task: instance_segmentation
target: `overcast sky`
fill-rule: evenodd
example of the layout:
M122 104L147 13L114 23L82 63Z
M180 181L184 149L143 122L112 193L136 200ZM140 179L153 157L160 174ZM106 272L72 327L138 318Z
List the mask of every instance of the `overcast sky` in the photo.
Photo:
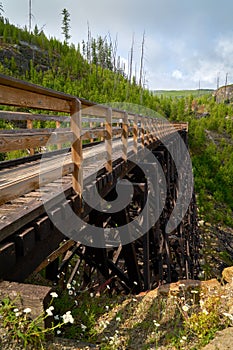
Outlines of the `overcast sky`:
M133 34L135 39L134 52L134 62L139 70L142 37L145 30L145 44L144 67L146 74L146 81L148 89L197 89L200 81L200 88L216 88L218 74L220 85L224 85L227 72L228 74L228 83L233 83L233 0L144 0L140 1L132 0L32 0L33 28L36 23L39 28L43 28L46 35L64 39L61 33L62 9L66 8L71 16L71 41L76 45L83 40L87 40L87 24L88 22L93 37L102 36L110 33L113 40L118 36L118 53L127 63ZM5 16L13 23L22 27L28 24L28 10L29 0L2 0Z

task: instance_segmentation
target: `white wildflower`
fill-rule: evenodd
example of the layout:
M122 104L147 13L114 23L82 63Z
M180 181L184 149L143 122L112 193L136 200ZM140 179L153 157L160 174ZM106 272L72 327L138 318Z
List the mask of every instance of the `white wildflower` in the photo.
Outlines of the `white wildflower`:
M190 306L186 304L182 306L183 311L187 312L190 308Z
M18 308L14 308L13 310L15 313L19 311L19 309Z
M21 314L21 312L16 312L15 315L17 317L19 317Z
M22 311L25 313L26 313L26 314L31 312L32 311L31 308L26 308Z
M232 321L233 321L233 315L229 313L223 313L223 315L227 317Z
M82 324L81 325L81 326L82 331L86 332L85 331L87 327L88 326L86 326Z
M109 306L107 304L105 307L107 311L109 310Z
M207 308L203 308L202 312L206 315L210 314L209 313L206 309Z
M49 308L45 310L47 311L46 312L48 316L53 316L53 313L51 309Z
M63 318L63 322L66 323L74 323L74 320L72 314L71 316L71 311L67 311L62 317Z
M110 286L108 284L107 287L106 285L107 289L109 289L110 291Z
M59 315L55 315L54 318L55 320L59 320Z
M116 317L116 321L118 322L122 319L119 317L120 316Z
M134 285L138 285L138 284L135 280L134 283L133 281Z
M202 308L204 306L205 302L201 299L199 303L200 303L200 307Z
M61 334L61 331L59 330L57 330L57 335Z
M183 341L184 340L187 340L187 337L186 336L182 336Z
M68 294L71 295L73 295L73 291L71 290L69 290Z
M94 295L93 293L90 293L90 296L91 298L95 296Z
M159 323L155 320L153 320L154 325L157 327L161 326L160 325L160 323Z
M196 290L191 290L191 293L194 294L198 294L198 291Z
M179 284L179 287L182 287L180 288L185 287L185 284L181 284L183 283Z
M67 283L67 287L66 285L67 289L71 289L71 284L69 283Z
M58 296L59 295L55 292L51 292L50 295L52 298L57 298Z

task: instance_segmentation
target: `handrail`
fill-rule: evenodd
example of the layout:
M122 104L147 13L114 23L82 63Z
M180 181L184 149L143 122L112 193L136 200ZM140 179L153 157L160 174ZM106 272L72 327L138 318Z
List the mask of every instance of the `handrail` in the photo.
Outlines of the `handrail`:
M140 143L141 148L157 140L161 140L175 132L171 124L167 123L162 119L124 111L95 103L84 99L33 84L0 74L0 105L4 106L25 108L28 112L0 111L0 119L12 121L26 121L28 130L27 137L25 135L25 131L8 132L1 129L0 152L6 152L14 149L30 149L30 154L34 154L34 148L44 146L51 135L57 134L56 142L59 149L68 140L72 142L71 148L73 167L73 188L80 196L83 188L83 162L82 141L87 139L92 142L96 139L105 141L106 159L105 167L108 172L112 171L113 148L112 146L113 138L121 136L122 148L122 158L127 162L128 146L128 139L131 135L133 139L133 150L136 154ZM42 131L37 129L33 129L33 121L56 121L56 129ZM186 123L175 123L174 128L181 130L188 127ZM71 131L62 130L64 122L66 129L69 122ZM50 111L55 112L55 115L46 114L45 111ZM56 115L56 113L62 113L62 115ZM32 114L31 110L36 110Z

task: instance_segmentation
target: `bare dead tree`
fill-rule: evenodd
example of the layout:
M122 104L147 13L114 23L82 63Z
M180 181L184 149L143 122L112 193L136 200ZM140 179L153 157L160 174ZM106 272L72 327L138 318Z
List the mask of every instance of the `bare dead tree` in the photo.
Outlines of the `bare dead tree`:
M29 0L29 33L31 33L32 23L32 0Z
M133 32L132 39L132 43L130 53L129 68L129 78L128 76L129 83L131 83L132 75L132 67L133 61L134 45L134 34Z
M144 30L143 35L141 50L141 54L140 69L139 81L139 85L142 87L143 71L143 66L144 56L144 52L145 36L145 32Z

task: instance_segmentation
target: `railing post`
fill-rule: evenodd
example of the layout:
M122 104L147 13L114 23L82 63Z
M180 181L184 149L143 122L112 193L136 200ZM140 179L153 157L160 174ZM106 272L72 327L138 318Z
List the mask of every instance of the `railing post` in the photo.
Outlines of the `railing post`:
M73 176L73 188L80 196L81 198L83 186L83 174L82 163L83 159L82 150L82 141L81 137L82 125L81 106L81 102L79 100L75 99L72 103L71 108L71 130L73 133L74 141L72 144L72 160L74 165Z
M142 117L141 120L141 144L144 149L145 143L145 134L144 136L145 128L145 117Z
M124 161L127 161L127 154L128 138L128 131L129 133L128 126L128 113L126 112L124 112L124 114L122 126L122 142L123 146L122 151L122 157Z
M59 129L61 125L61 122L60 121L56 121L56 128L58 128ZM61 143L58 143L57 146L57 147L59 151L62 147Z
M138 132L138 116L136 115L134 116L133 129L133 151L136 155L137 153L137 148Z
M93 122L91 120L89 125L90 129L94 128L93 127ZM92 138L91 137L90 142L93 143L94 139Z
M105 126L106 135L105 136L106 157L106 166L105 164L106 169L108 172L112 172L112 110L113 109L109 108L107 110Z
M33 128L33 124L32 120L28 119L27 120L27 127L28 129L32 129ZM30 148L30 155L34 155L35 152L33 148Z

